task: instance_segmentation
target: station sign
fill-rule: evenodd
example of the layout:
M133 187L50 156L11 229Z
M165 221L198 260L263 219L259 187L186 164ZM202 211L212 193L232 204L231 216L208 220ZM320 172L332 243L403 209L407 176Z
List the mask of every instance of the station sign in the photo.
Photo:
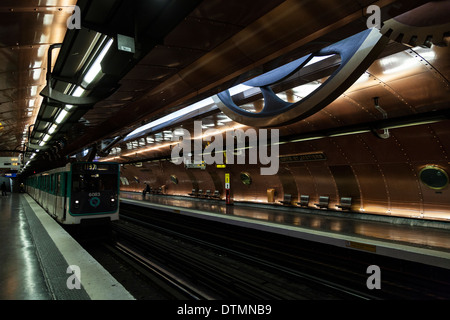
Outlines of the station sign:
M6 169L19 170L21 165L20 159L17 157L0 157L0 168L2 169Z

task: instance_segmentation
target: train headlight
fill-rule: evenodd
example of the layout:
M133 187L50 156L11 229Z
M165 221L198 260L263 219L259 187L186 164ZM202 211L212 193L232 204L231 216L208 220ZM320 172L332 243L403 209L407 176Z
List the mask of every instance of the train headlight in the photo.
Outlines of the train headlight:
M80 201L79 200L75 200L74 202L74 206L77 210L80 206Z
M110 204L112 207L116 205L116 199L115 198L111 198L110 200Z

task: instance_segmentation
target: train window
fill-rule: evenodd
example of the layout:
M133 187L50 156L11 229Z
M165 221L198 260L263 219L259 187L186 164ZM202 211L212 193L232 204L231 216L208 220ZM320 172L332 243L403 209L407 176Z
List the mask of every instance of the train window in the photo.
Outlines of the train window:
M246 172L241 172L240 174L240 178L241 182L245 185L249 185L253 182L252 181L250 174Z
M59 196L61 192L60 193L61 185L61 175L59 172L56 176L57 181L56 182L56 187L55 194Z
M419 176L420 176L420 180L427 186L432 189L439 190L444 189L449 183L449 179L448 175L445 170L436 166L427 166L421 170Z
M117 175L109 174L103 174L101 175L97 174L87 173L85 174L73 174L72 179L72 192L94 192L109 191L113 191L117 190L118 186L118 179Z

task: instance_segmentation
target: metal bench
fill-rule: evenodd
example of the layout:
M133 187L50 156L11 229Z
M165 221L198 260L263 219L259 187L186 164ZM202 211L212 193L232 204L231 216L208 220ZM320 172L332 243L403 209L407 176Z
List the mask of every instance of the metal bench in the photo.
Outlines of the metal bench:
M220 199L221 198L220 193L218 190L215 190L213 194L212 196L211 194L211 198L218 199Z
M341 208L343 210L350 210L351 208L352 202L352 198L350 197L341 197L340 202L340 204L337 204L336 207Z
M284 198L285 199L278 201L284 205L291 205L292 199L292 198L291 194L284 194Z
M329 204L329 197L327 196L320 196L319 199L319 203L315 203L314 205L319 208L322 209L327 209Z
M301 195L300 198L300 202L298 202L296 203L302 207L308 207L309 203L310 196L308 195Z

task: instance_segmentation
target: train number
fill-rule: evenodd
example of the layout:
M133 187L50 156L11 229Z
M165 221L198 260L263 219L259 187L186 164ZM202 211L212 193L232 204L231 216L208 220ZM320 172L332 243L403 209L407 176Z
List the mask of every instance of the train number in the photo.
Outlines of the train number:
M91 197L99 197L101 194L98 192L91 192L93 193L89 193L88 196Z

